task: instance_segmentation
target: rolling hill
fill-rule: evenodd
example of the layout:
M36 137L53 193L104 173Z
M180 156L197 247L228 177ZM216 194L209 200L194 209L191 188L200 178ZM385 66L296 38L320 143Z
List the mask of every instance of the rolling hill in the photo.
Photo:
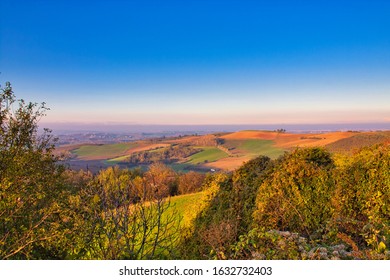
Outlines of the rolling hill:
M116 164L128 168L140 166L145 168L152 163L146 160L138 164L129 161L130 157L136 154L140 157L147 158L149 154L158 152L166 156L173 147L186 147L195 151L185 158L172 156L164 159L164 163L179 171L188 171L193 170L206 172L212 170L234 170L247 161L260 155L265 155L273 159L277 158L285 152L300 147L310 147L319 146L328 148L331 152L349 152L354 149L373 144L390 142L390 131L366 132L356 132L352 131L344 132L310 133L291 133L268 131L247 130L232 133L212 134L197 136L189 136L161 139L143 140L132 142L99 145L83 144L66 147L60 147L60 151L67 151L71 153L73 158L68 160L68 164L78 169L86 166L93 170Z

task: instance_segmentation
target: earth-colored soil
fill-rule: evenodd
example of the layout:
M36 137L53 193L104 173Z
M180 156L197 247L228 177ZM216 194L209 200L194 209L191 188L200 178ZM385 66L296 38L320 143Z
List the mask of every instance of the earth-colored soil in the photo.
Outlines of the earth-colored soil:
M255 139L272 140L275 142L275 146L278 147L287 149L299 147L324 146L333 142L356 135L359 132L334 132L328 133L306 134L280 133L275 132L259 131L240 131L223 136L222 139Z
M140 145L130 149L126 151L126 155L130 155L132 153L138 152L151 150L161 148L170 146L170 144L166 143L158 143L154 144L140 144Z
M356 135L356 132L333 132L331 133L309 134L280 134L274 139L275 145L279 147L288 149L298 147L305 147L324 146L333 142Z
M214 162L204 164L204 166L206 166L211 169L215 169L217 170L219 169L224 170L231 171L239 167L245 162L249 161L252 158L249 156L243 156L239 157L232 157L224 158Z

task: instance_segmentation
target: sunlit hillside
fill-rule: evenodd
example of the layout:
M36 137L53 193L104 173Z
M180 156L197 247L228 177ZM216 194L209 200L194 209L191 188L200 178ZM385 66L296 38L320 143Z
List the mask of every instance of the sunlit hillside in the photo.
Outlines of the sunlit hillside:
M191 170L201 172L208 172L212 170L223 170L232 171L256 156L263 155L276 159L284 153L298 147L326 147L335 152L350 152L354 149L372 144L387 143L390 137L388 132L352 132L302 133L295 133L268 131L239 131L239 132L198 136L186 136L174 138L160 138L123 143L94 145L90 144L83 144L58 147L59 152L68 154L68 164L75 169L87 168L95 172L102 168L114 165L118 165L124 168L131 168L140 167L145 169L154 162L163 162L178 171L187 172ZM182 153L174 150L182 150L184 146L187 151Z

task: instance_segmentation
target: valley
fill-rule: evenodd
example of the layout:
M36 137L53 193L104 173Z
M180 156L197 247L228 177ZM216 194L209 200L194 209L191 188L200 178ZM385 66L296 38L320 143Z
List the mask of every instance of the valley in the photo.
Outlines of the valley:
M122 168L131 168L140 167L145 171L151 163L162 162L175 170L184 172L193 171L203 172L224 171L230 171L234 170L246 162L260 155L265 155L275 160L286 151L290 151L298 147L325 147L333 152L349 153L355 149L374 144L390 142L390 131L363 132L355 131L347 131L316 133L295 133L275 131L246 130L230 133L217 133L202 135L193 135L170 137L162 137L106 144L82 143L59 146L56 151L65 157L65 163L72 169L86 169L95 172L113 165L118 165Z

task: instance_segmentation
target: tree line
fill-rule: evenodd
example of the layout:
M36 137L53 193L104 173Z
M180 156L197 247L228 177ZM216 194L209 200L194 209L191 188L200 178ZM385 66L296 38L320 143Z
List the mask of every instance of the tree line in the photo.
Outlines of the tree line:
M150 164L155 163L162 162L166 164L179 161L199 152L202 151L201 149L192 147L188 145L180 144L172 145L167 148L163 148L155 150L135 152L128 156L128 157L124 162L129 163L136 165L141 164Z

